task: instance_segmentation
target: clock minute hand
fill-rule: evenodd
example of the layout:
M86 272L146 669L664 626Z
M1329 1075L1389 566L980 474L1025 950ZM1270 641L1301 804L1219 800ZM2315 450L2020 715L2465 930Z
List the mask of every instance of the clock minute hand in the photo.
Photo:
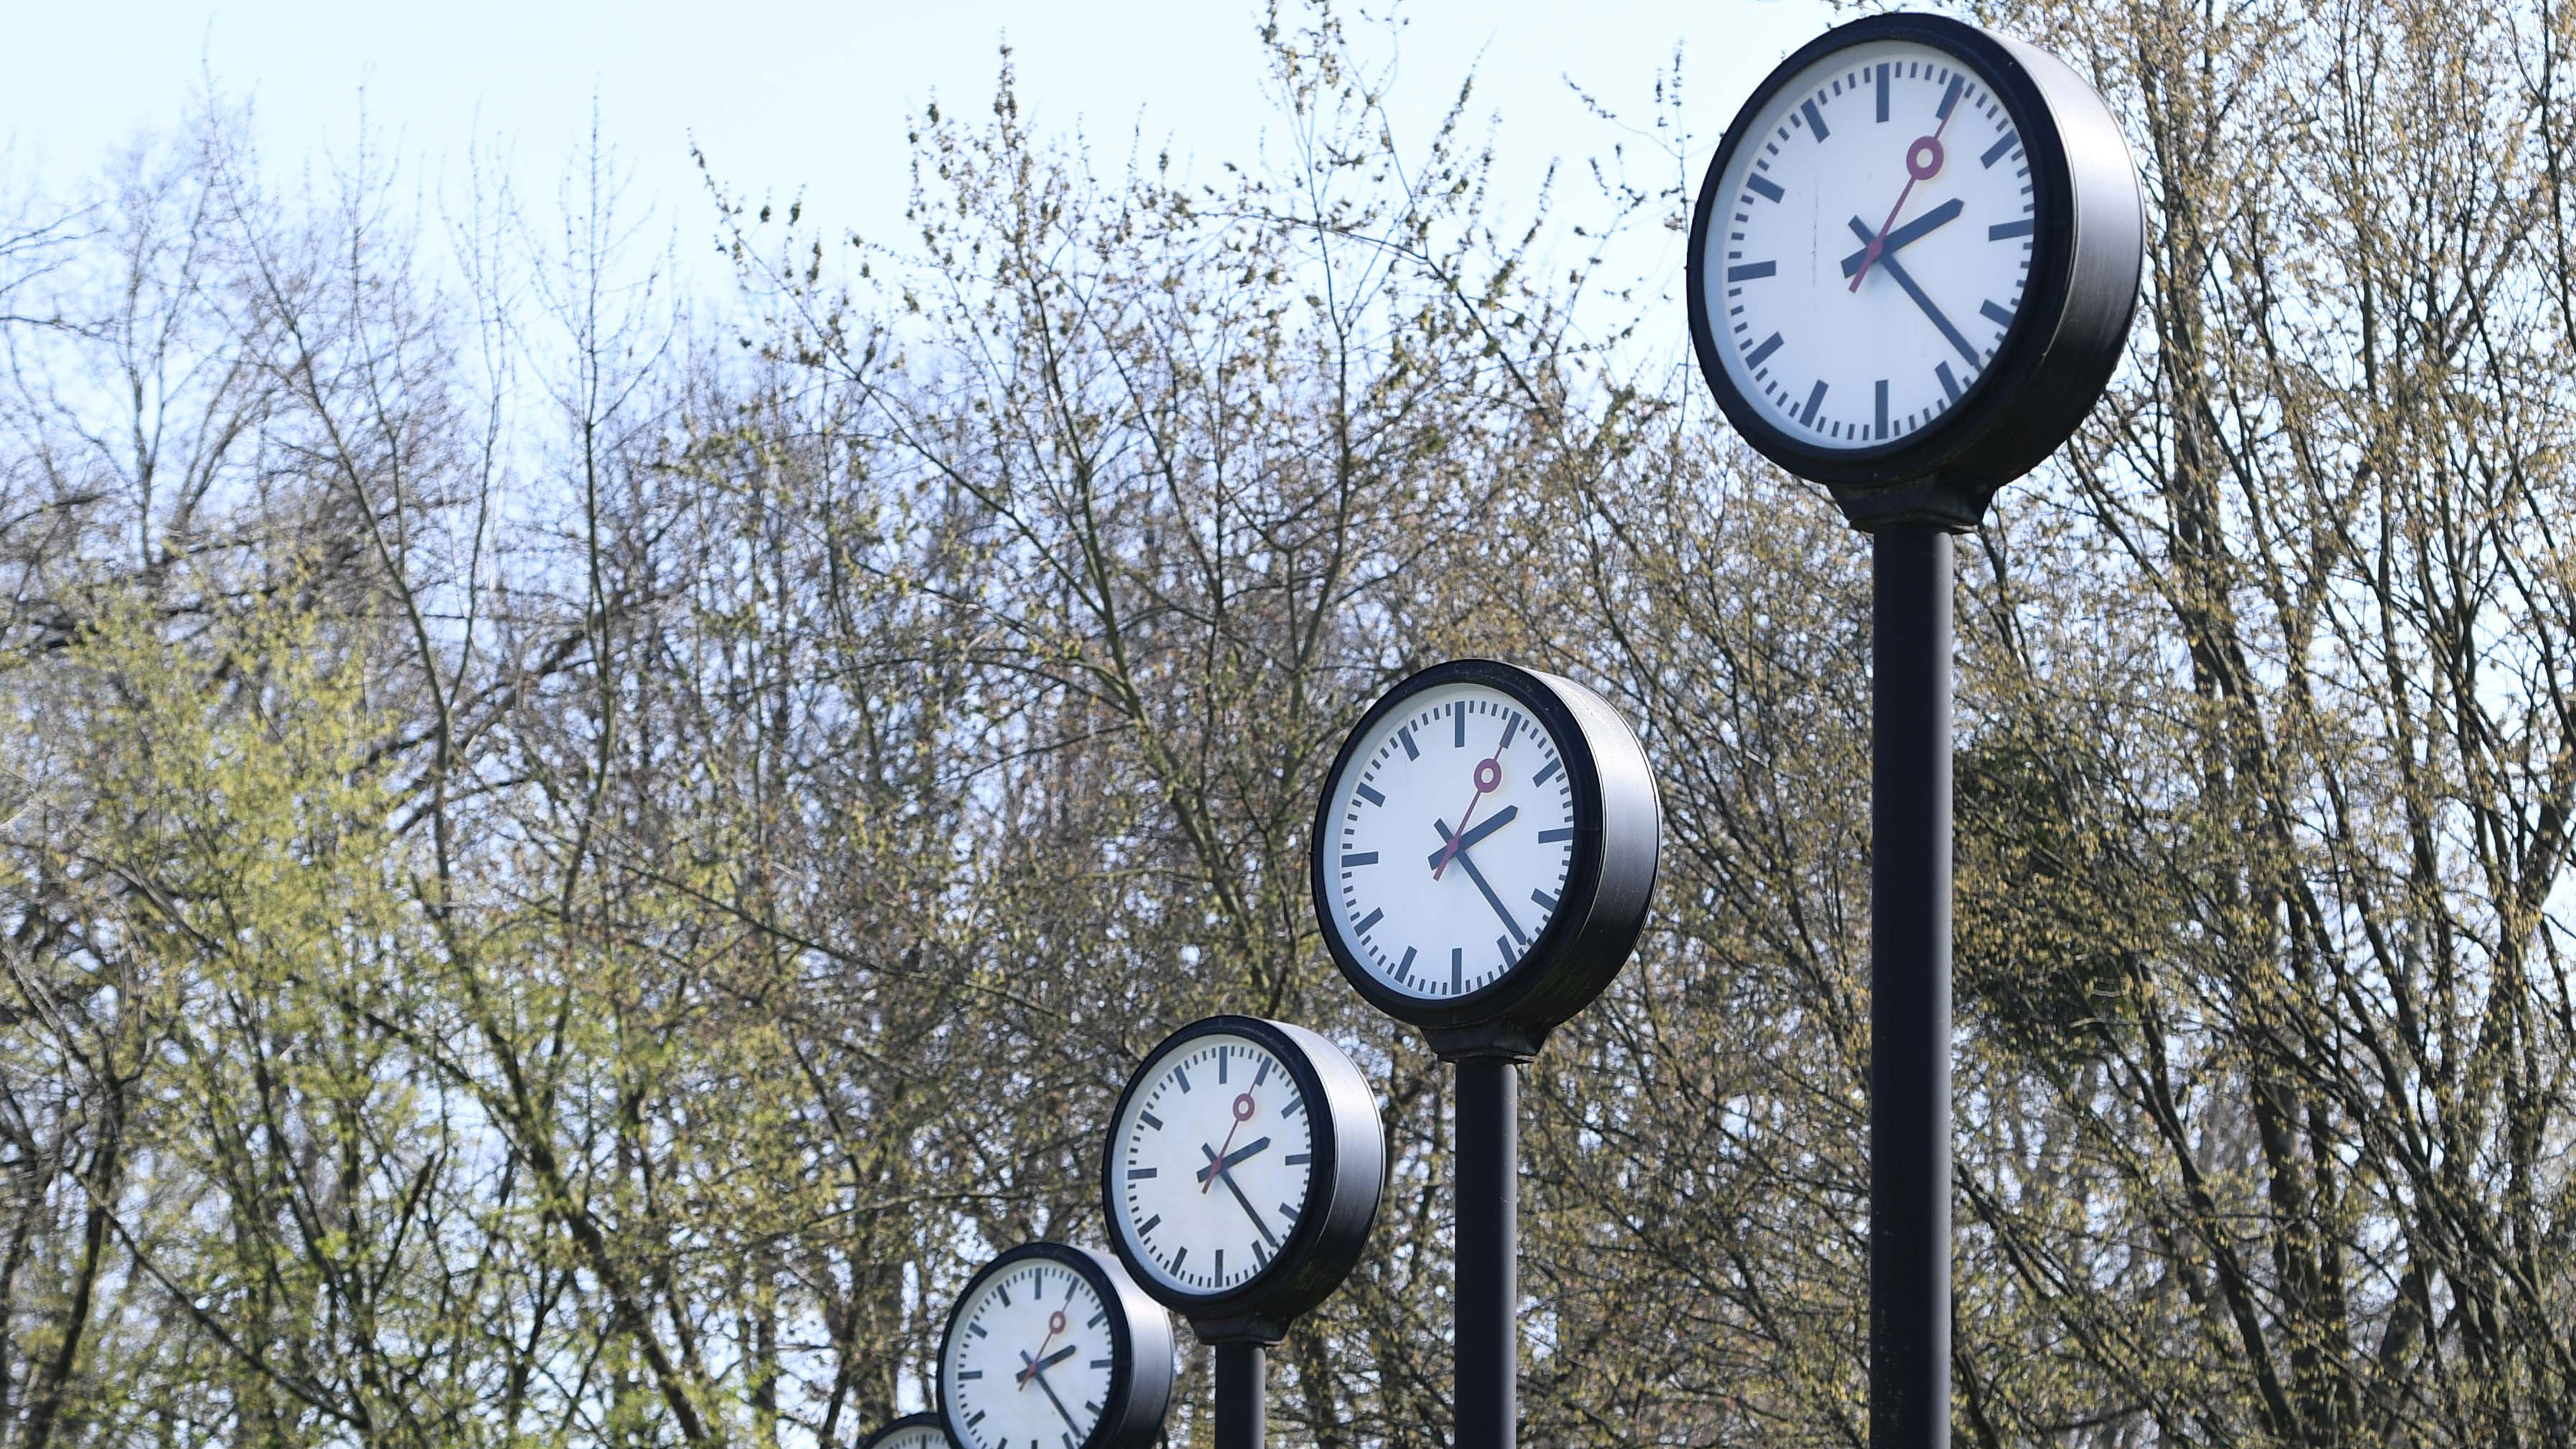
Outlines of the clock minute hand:
M1213 1173L1217 1180L1222 1180L1273 1252L1279 1247L1278 1241L1263 1218L1226 1169L1231 1164L1213 1159L1205 1173ZM1252 1148L1247 1148L1243 1155L1248 1155L1259 1147L1267 1145L1267 1138Z
M1459 851L1455 858L1507 928L1515 942L1526 945L1527 937L1465 851ZM1445 824L1435 821L1435 826L1446 839L1451 839L1450 834Z
M1882 252L1876 259L1959 353L1972 365L1981 362L1980 355L1893 257ZM1849 220L1850 228L1867 242L1873 235L1861 219L1856 216Z
M1077 1435L1084 1433L1084 1429L1070 1414L1043 1375L1043 1366L1023 1352L1022 1356L1027 1366L1023 1374L1029 1379L1034 1379L1069 1428ZM1046 1361L1052 1363L1061 1361L1063 1354ZM1069 1347L1064 1353L1069 1354L1075 1350Z
M1880 247L1881 259L1957 218L1963 210L1963 201L1954 197L1916 219L1887 233ZM1865 264L1869 256L1868 247L1843 258L1841 269L1844 276L1854 276Z
M1436 869L1441 865L1443 857L1455 853L1462 854L1517 817L1517 805L1506 807L1484 823L1456 837L1455 841L1429 853L1427 863Z

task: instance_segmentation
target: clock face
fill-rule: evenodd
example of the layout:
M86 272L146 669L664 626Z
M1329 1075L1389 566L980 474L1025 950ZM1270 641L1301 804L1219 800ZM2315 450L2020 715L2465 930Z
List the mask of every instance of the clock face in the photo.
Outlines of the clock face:
M1855 451L1894 445L1936 423L1978 385L2020 312L2031 271L2038 214L2019 123L1989 83L1947 50L1909 40L1861 42L1828 54L1791 78L1737 135L1711 208L1697 275L1714 348L1734 389L1773 427L1811 448Z
M959 1443L972 1449L1084 1449L1103 1420L1119 1349L1110 1307L1086 1277L1058 1260L1028 1256L979 1281L957 1308L942 1369L949 1427Z
M1428 687L1388 711L1350 751L1328 790L1325 828L1318 846L1326 926L1372 979L1403 995L1424 999L1458 998L1496 983L1520 963L1556 914L1574 852L1576 805L1559 745L1516 698L1487 684L1461 682Z
M1155 1283L1186 1295L1214 1296L1239 1288L1270 1266L1306 1211L1314 1160L1312 1111L1289 1068L1268 1047L1239 1034L1188 1037L1145 1065L1127 1098L1111 1140L1110 1190L1113 1219L1130 1257Z

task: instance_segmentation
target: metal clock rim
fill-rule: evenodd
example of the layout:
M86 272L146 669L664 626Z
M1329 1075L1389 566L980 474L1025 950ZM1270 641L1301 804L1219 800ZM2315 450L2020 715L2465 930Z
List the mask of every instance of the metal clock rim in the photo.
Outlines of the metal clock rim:
M1588 733L1557 693L1532 671L1497 660L1472 656L1431 665L1405 678L1379 698L1351 728L1329 768L1310 843L1310 886L1322 935L1338 969L1372 1006L1409 1024L1434 1030L1472 1025L1502 1017L1547 985L1547 967L1587 922L1598 899L1604 842L1600 780ZM1389 990L1359 961L1334 925L1329 840L1340 792L1336 790L1362 741L1406 700L1434 688L1460 682L1494 687L1531 711L1564 758L1576 822L1566 886L1549 921L1514 964L1488 985L1455 997L1420 997Z
M2042 88L2008 46L1981 28L1943 16L1901 12L1864 17L1827 31L1779 62L1738 110L1708 168L1694 209L1685 261L1687 310L1693 345L1701 371L1728 420L1758 451L1798 476L1829 484L1883 487L1938 473L1974 451L2014 407L2028 376L2046 355L2068 301L2073 272L2074 208L2071 173L2056 114ZM1988 367L1970 384L1959 404L1914 433L1882 445L1855 449L1822 449L1774 424L1741 393L1719 353L1703 281L1704 253L1714 218L1725 205L1722 180L1757 116L1791 81L1834 52L1879 41L1912 41L1946 52L1965 63L2008 109L2031 163L2035 232L2025 297Z
M1115 1260L1089 1249L1050 1240L1030 1240L1001 1251L972 1275L953 1301L942 1337L936 1375L937 1414L953 1445L964 1447L968 1442L951 1421L950 1366L961 1316L987 1281L1029 1259L1042 1258L1078 1273L1093 1289L1107 1311L1112 1337L1110 1379L1099 1420L1077 1449L1109 1449L1129 1441L1146 1395L1154 1392L1153 1375L1138 1372L1147 1366L1142 1337L1160 1338L1160 1405L1144 1417L1149 1425L1158 1425L1168 1408L1172 1377L1170 1329L1159 1302L1146 1301L1156 1318L1140 1320L1128 1291L1136 1288L1132 1281L1123 1284L1108 1270L1120 1267ZM1159 1320L1162 1332L1139 1334Z
M1112 1249L1143 1292L1197 1324L1246 1318L1283 1322L1314 1306L1345 1278L1374 1224L1383 1185L1383 1134L1378 1142L1377 1191L1370 1192L1367 1211L1356 1225L1334 1220L1345 1170L1364 1166L1346 1150L1342 1107L1306 1044L1294 1039L1300 1028L1248 1015L1220 1014L1195 1020L1170 1033L1142 1056L1114 1104L1101 1167L1101 1190ZM1238 1287L1200 1295L1164 1284L1149 1271L1129 1238L1129 1226L1118 1206L1117 1146L1130 1104L1157 1064L1191 1041L1224 1034L1254 1040L1281 1061L1306 1104L1312 1162L1297 1222L1266 1265ZM1336 1231L1355 1237L1343 1263L1316 1256ZM1304 1269L1323 1268L1325 1281L1317 1285ZM1366 1109L1374 1121L1373 1101Z
M954 1446L955 1442L943 1416L937 1409L898 1417L881 1425L858 1442L856 1449L877 1449L901 1433L924 1428L936 1429L944 1442Z

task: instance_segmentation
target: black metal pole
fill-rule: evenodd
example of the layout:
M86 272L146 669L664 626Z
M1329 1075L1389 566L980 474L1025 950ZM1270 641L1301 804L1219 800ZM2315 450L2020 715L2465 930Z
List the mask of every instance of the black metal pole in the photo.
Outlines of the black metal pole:
M1255 1341L1226 1341L1215 1344L1215 1449L1264 1449L1266 1442L1266 1348Z
M1949 1441L1952 795L1952 537L1933 526L1895 523L1874 534L1873 699L1872 1042L1870 1116L1870 1442L1874 1449L1946 1449Z
M1456 1256L1454 1266L1456 1449L1511 1449L1516 1440L1517 1306L1517 1065L1512 1059L1478 1055L1457 1060Z

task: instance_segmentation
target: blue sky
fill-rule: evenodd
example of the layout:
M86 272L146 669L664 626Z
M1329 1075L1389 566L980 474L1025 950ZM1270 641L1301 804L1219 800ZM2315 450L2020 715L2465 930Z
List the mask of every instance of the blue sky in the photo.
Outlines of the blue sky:
M585 135L595 94L604 130L640 191L695 240L703 213L686 146L694 134L730 180L749 192L806 193L810 210L833 223L876 233L900 215L904 115L935 94L955 106L988 99L1000 40L1015 46L1025 100L1042 127L1074 127L1119 151L1140 121L1151 138L1173 137L1204 166L1251 149L1261 125L1255 6L1226 0L1076 5L1015 0L735 0L734 4L455 0L436 5L146 0L141 4L12 6L12 82L0 91L0 126L16 169L63 186L141 130L169 125L209 77L222 93L254 100L269 160L292 165L355 140L361 110L434 178L457 179L470 139L499 140L525 185L545 186ZM1500 113L1507 174L1531 186L1548 157L1589 155L1612 138L1568 99L1567 77L1643 115L1656 70L1684 47L1690 124L1711 141L1760 72L1827 22L1816 0L1585 0L1413 0L1404 7L1402 100L1430 113L1474 66L1484 107Z

